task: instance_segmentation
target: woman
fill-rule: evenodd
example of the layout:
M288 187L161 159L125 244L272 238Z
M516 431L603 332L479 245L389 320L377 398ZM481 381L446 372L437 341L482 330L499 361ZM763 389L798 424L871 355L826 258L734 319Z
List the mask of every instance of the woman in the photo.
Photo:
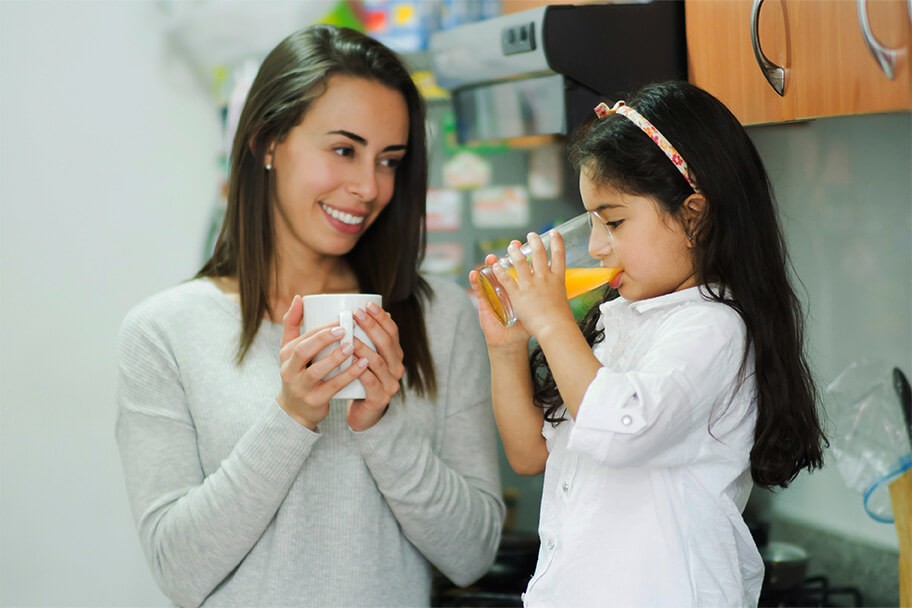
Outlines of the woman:
M227 212L214 252L193 280L150 298L131 311L122 326L117 432L131 504L148 562L162 591L180 605L416 606L428 604L433 566L460 586L469 584L488 570L498 545L504 510L500 496L487 361L470 302L455 284L421 279L416 270L422 256L427 168L423 103L405 67L385 46L353 31L318 25L289 36L267 56L251 88L235 135ZM350 370L325 383L313 355L335 342L334 358L348 357L330 326L301 335L302 295L334 292L380 293L386 310L363 310L358 322L376 346L376 353L357 340ZM366 388L366 400L329 402L341 384L357 377Z

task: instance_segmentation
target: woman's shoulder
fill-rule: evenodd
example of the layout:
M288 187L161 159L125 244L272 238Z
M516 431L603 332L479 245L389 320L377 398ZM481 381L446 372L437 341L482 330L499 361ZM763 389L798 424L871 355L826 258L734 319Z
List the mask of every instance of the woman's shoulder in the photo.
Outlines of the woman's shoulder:
M432 292L429 300L428 313L432 312L434 317L452 318L452 315L474 310L474 307L466 289L448 279L431 275L422 275L430 287Z
M201 278L187 281L160 291L142 300L127 312L121 328L147 328L151 326L166 327L186 323L196 323L203 315L211 315L213 308L218 307L219 296L228 300L209 279Z

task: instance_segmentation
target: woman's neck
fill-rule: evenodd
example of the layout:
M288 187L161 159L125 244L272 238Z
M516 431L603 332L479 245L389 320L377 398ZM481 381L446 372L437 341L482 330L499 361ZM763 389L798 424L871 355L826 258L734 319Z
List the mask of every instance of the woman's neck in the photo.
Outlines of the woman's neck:
M344 257L310 255L284 256L277 254L275 260L275 273L270 277L269 294L270 307L273 312L273 321L280 320L290 306L295 295L307 295L327 293L345 293L360 292L357 277Z
M285 263L280 255L275 260L275 271L269 278L269 305L272 312L269 319L274 322L281 322L284 314L288 310L295 295L309 295L327 293L356 293L360 291L356 275L343 257L329 256L296 256L294 263ZM224 276L211 279L216 286L227 295L239 302L240 285L238 276Z

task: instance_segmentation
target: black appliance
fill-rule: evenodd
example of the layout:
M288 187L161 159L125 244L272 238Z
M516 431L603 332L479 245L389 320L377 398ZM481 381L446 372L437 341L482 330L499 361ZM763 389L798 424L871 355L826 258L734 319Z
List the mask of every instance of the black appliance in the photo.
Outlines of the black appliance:
M438 85L451 91L459 143L569 134L593 115L592 109L601 101L611 101L649 82L686 78L686 50L683 1L659 1L655 2L544 6L432 33L429 45L430 64Z

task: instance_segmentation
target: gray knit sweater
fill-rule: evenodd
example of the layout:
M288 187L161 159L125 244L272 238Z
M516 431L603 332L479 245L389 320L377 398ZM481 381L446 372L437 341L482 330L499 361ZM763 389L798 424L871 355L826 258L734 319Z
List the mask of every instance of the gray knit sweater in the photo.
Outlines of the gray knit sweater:
M394 399L384 417L370 430L356 434L346 426L343 401L332 402L330 414L313 433L289 417L273 400L280 390L279 355L282 325L264 321L242 365L234 363L240 329L240 307L207 279L188 282L145 300L128 314L121 329L116 432L132 509L146 557L160 589L177 604L188 606L427 606L433 565L456 584L467 585L487 571L494 557L503 520L487 358L473 309L462 289L446 281L430 279L436 295L424 313L440 391L434 403L408 392L406 400Z

